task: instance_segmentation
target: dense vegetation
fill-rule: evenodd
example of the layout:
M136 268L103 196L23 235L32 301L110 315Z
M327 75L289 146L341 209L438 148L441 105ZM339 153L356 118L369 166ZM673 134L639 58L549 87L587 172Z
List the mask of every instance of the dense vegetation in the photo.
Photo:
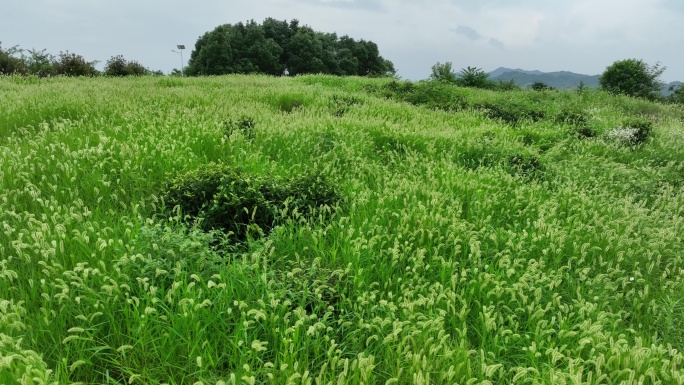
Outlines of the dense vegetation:
M187 69L188 75L218 75L238 73L243 74L265 74L280 76L286 71L291 75L311 73L341 75L356 75L360 76L393 74L395 70L392 63L380 56L378 46L371 41L353 39L346 35L339 37L334 33L315 32L310 26L300 26L296 19L289 22L268 18L261 24L251 21L246 23L226 24L217 27L199 38L192 53Z
M56 57L45 50L27 49L22 49L16 46L4 50L0 44L0 75L25 75L42 77L57 76L79 77L84 76L90 77L99 75L114 76L128 76L133 75L137 76L154 74L155 75L164 75L159 71L152 71L136 61L128 61L121 55L111 57L107 62L102 73L95 68L97 61L87 61L83 56L68 52L62 52Z
M666 68L658 64L650 66L642 60L638 59L626 59L615 62L606 68L606 69L599 79L602 88L609 92L623 94L631 96L654 100L659 98L663 84L660 80L660 77Z
M199 78L0 78L0 153L0 383L49 384L337 383L366 384L534 383L645 384L684 382L684 143L684 115L680 107L594 91L573 92L513 90L498 92L434 82L411 83L366 78L230 76Z

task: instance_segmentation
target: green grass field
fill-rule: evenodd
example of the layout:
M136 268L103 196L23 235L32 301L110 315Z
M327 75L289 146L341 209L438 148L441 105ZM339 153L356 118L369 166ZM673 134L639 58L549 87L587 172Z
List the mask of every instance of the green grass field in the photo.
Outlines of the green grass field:
M55 79L1 77L0 87L0 384L266 384L684 384L684 109L593 92L518 91L498 92L417 84L407 86L390 80L312 76L289 78L232 76L211 78Z

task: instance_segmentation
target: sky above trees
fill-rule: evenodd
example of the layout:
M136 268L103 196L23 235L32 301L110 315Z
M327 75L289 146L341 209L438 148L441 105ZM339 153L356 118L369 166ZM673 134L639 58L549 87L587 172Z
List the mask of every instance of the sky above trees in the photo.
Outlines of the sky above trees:
M398 76L413 80L428 78L433 63L451 61L455 68L474 66L489 71L501 66L546 71L564 70L587 74L600 74L614 61L629 58L642 59L651 65L659 62L668 68L661 78L666 81L684 81L684 52L681 48L681 38L684 34L684 2L680 0L569 0L546 1L528 0L444 0L419 1L399 0L205 0L198 2L171 0L31 0L24 1L2 0L3 21L0 25L0 40L4 49L18 44L22 48L46 49L53 54L68 50L91 60L99 60L101 67L111 56L122 55L127 59L138 61L151 69L168 72L181 66L180 55L171 51L178 44L186 44L183 58L187 62L198 37L222 24L251 20L261 22L269 16L279 20L296 19L318 31L331 32L377 43L381 55L395 64Z

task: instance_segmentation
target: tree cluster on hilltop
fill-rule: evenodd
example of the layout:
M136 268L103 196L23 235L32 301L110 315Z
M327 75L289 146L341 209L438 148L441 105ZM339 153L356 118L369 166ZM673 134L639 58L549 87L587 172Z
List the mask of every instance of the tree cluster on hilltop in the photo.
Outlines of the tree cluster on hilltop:
M278 76L285 73L292 75L315 73L338 75L354 75L361 76L394 74L395 70L392 62L380 56L378 46L372 41L356 40L346 35L338 37L336 33L326 33L314 31L310 26L299 26L299 20L281 21L269 17L261 24L254 22L221 25L200 37L196 43L186 70L188 75L219 75L235 73L246 74L258 73Z

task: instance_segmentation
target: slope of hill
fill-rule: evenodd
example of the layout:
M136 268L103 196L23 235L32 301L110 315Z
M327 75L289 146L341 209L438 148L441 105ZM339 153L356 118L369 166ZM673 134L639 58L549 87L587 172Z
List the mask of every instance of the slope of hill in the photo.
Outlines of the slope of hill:
M193 78L0 78L0 178L0 384L175 384L286 383L381 384L524 383L643 382L676 383L684 380L684 166L684 117L680 108L595 92L486 91L449 86L435 82L407 83L390 80L320 76L277 78L260 75Z

